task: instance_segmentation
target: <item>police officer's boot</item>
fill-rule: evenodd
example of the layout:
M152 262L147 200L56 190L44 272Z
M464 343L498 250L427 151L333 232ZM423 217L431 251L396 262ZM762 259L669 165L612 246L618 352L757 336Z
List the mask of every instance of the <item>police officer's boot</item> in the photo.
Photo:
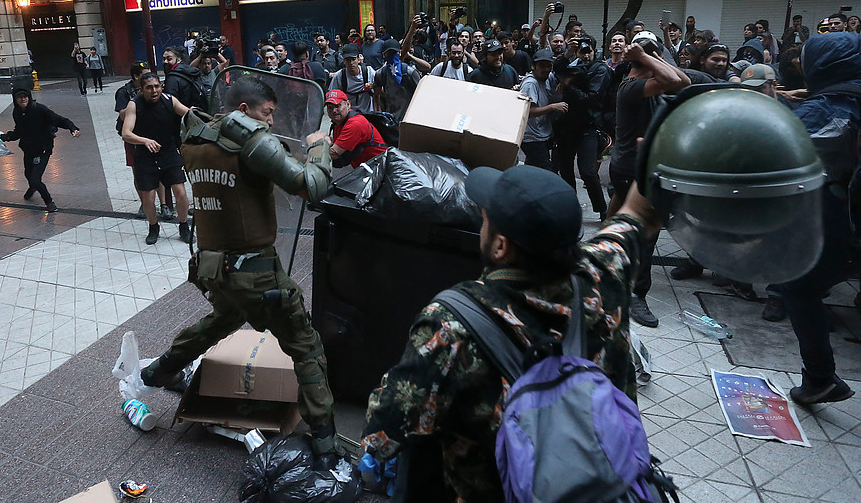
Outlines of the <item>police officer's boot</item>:
M344 452L338 440L337 434L335 429L334 420L328 423L318 427L311 427L312 446L312 450L315 456L314 466L314 470L330 470L336 468L338 461L344 457Z
M144 384L148 386L159 387L170 387L182 380L184 377L183 369L186 365L170 360L170 350L168 350L155 361L145 368L141 370L141 378Z

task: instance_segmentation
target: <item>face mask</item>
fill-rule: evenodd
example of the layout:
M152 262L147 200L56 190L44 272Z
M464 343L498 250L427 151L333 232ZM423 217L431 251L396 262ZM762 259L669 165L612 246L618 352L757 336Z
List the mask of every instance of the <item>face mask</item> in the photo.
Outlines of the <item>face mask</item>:
M165 73L166 74L172 71L173 67L174 66L168 63L163 63L163 69Z

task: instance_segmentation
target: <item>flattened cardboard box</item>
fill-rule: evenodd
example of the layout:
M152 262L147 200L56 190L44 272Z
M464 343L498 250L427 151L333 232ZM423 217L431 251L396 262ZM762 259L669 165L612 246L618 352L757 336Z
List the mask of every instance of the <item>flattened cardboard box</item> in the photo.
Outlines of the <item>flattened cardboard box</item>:
M299 421L297 401L298 397L298 386L291 358L283 353L276 339L271 334L248 330L240 330L222 340L207 352L183 397L175 414L175 419L216 424L233 428L259 428L266 431L291 431Z
M69 498L63 500L59 503L117 503L115 492L107 480L104 481L91 487Z
M400 127L399 149L414 152L429 152L461 159L471 167L489 166L504 170L516 164L518 152L526 127L530 105L529 97L515 91L434 76L428 76L421 79Z

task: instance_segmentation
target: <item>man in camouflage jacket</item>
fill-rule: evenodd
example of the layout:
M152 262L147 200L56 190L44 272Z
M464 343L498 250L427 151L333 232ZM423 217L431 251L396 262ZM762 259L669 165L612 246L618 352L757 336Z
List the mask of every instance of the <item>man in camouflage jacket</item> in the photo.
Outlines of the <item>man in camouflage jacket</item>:
M636 400L634 373L629 351L629 328L628 307L642 241L647 231L658 232L651 205L635 190L631 190L624 207L596 236L578 245L582 213L574 189L553 173L529 166L516 166L503 173L486 167L473 170L466 181L468 195L482 208L481 253L486 267L479 280L463 282L455 287L479 300L496 321L523 349L547 334L562 338L571 315L583 309L589 354L616 386ZM434 438L431 448L442 450L442 473L449 502L502 502L504 498L494 456L495 438L510 385L486 358L475 341L449 310L435 301L423 309L412 326L408 343L400 362L383 377L382 384L370 397L362 446L383 463L397 455L401 447L420 439ZM582 306L573 306L572 271L581 290Z

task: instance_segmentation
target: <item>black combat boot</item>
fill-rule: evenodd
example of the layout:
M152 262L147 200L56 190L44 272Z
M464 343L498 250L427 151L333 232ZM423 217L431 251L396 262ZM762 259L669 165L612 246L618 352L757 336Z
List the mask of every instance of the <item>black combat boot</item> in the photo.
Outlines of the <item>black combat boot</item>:
M185 366L185 364L176 363L170 359L170 350L168 350L155 361L145 368L141 370L141 379L145 385L155 387L169 387L179 382L184 378L184 374L182 370Z

